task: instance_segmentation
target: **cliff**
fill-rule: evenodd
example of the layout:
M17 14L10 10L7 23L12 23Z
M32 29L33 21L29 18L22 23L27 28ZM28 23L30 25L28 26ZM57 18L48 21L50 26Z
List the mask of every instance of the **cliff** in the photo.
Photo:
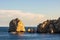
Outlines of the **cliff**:
M37 32L40 33L60 33L60 18L56 19L58 20L50 20L44 21L44 22L39 24L38 26L37 24Z

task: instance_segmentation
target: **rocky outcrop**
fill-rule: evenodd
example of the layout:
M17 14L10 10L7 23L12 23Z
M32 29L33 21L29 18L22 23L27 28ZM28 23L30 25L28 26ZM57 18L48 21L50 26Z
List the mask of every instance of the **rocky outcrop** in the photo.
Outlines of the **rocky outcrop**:
M30 33L35 33L35 29L33 28L28 28L27 32Z
M24 25L21 20L19 20L16 31L19 32L20 31L21 32L25 32L25 28Z
M56 20L49 20L45 21L42 23L40 23L37 27L37 32L40 33L60 33L60 18Z
M8 32L24 32L25 30L25 28L22 22L22 21L17 18L12 20L11 20L9 24L9 28Z

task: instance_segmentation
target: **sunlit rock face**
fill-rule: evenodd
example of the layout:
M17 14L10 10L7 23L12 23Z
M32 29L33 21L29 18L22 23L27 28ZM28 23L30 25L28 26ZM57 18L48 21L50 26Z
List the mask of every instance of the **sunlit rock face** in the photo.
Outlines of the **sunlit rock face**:
M25 32L25 28L23 23L22 22L22 21L17 18L12 20L11 20L9 24L9 28L8 32Z
M20 31L21 32L25 32L25 28L24 25L21 20L19 20L16 31L19 32Z
M40 33L60 33L60 18L56 20L49 20L45 21L42 23L40 23L37 27L37 32Z

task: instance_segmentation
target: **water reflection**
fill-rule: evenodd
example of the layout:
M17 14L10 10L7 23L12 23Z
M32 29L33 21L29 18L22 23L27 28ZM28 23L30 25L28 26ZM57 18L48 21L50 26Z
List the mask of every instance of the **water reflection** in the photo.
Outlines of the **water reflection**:
M33 34L29 33L19 32L15 34L9 34L9 39L12 40L59 40L60 38L60 34L36 34L38 33Z
M18 36L23 36L24 34L24 32L20 32L16 33Z
M22 36L26 33L24 32L12 32L10 33L9 34L9 35L13 35Z

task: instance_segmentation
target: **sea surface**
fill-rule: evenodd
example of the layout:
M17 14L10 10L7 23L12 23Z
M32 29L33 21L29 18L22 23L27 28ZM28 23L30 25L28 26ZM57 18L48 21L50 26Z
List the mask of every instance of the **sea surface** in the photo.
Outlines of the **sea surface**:
M8 33L8 27L0 27L0 40L60 40L60 34L42 34L34 33L30 33L26 32L26 33L14 34ZM26 31L28 28L29 27L26 27ZM35 28L36 30L36 27L32 27Z

